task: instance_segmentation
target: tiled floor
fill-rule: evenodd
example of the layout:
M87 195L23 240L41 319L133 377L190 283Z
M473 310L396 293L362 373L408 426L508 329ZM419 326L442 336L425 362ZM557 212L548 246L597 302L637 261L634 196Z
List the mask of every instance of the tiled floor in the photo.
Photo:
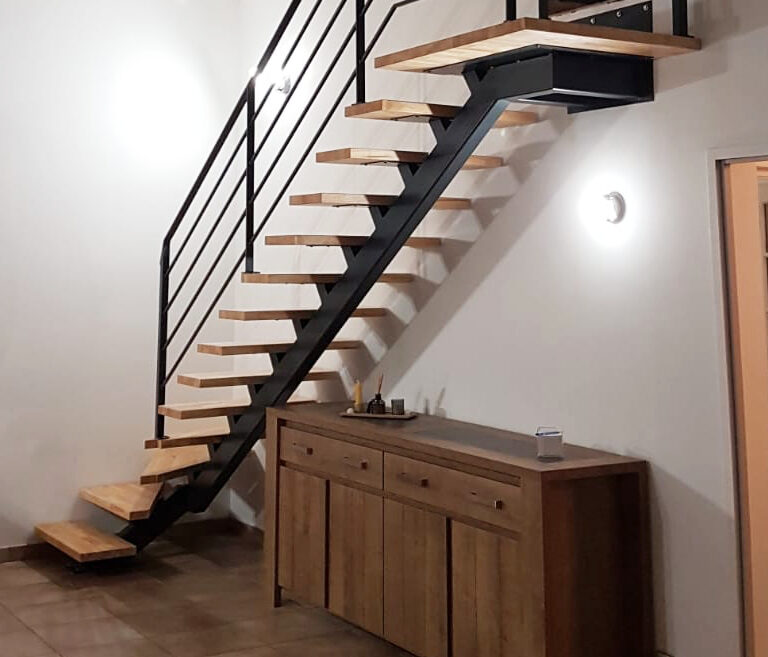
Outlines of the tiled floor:
M68 570L62 561L35 561L0 564L0 657L281 657L402 657L407 654L318 610L290 603L275 611L265 603L262 551L255 536L221 532L203 537L178 534L154 544L128 567L76 574Z

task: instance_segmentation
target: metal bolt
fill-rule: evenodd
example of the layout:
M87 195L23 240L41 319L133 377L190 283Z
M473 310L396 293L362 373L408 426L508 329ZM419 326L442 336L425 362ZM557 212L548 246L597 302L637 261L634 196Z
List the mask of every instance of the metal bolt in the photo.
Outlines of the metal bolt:
M648 12L650 9L649 5L648 4L644 4L643 6L643 10L644 12Z
M617 18L621 18L623 16L623 12L620 10L619 9L616 13Z
M590 23L593 25L596 24L596 20L594 17L590 19Z

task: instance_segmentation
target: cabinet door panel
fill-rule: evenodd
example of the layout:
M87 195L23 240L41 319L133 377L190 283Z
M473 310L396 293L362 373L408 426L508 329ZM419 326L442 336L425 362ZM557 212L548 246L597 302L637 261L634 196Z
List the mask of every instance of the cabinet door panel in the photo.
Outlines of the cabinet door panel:
M448 598L447 593L447 521L444 517L389 500L384 501L384 635L387 640L421 657L446 657L448 652L447 627Z
M327 481L283 467L280 471L279 484L279 518L278 523L279 543L278 566L278 584L303 601L319 606L325 606L326 521L327 503Z
M452 543L452 591L453 657L524 657L523 594L521 587L521 577L519 545L515 540L454 522L451 527Z
M329 553L328 603L330 611L374 634L383 635L383 498L331 482L330 489Z

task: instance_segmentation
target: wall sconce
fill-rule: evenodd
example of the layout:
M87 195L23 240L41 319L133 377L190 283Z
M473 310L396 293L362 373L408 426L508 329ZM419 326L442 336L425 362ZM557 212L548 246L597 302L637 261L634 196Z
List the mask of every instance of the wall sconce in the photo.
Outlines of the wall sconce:
M292 80L284 70L272 68L263 72L258 78L259 84L263 84L267 87L273 85L277 91L285 95L289 94L293 87ZM252 78L257 75L257 68L254 67L249 70L249 77Z
M618 224L626 217L626 202L621 193L615 191L604 195L602 200L601 209L601 213L606 222L613 224Z

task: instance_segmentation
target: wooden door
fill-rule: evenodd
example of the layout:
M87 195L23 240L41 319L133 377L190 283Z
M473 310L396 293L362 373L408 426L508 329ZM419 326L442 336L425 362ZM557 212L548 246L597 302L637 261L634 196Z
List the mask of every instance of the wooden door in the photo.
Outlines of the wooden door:
M768 244L765 239L764 214L759 202L758 179L768 173L765 169L766 163L740 163L727 166L725 172L725 231L727 243L727 271L729 291L733 391L737 436L737 450L740 493L747 650L749 657L768 657L768 624L765 619L768 608L768 502L768 362L768 326L766 312L768 308Z
M318 606L325 606L327 484L325 480L282 467L279 475L278 564L278 585L300 600Z
M391 642L421 657L446 657L448 653L448 641L447 519L439 515L401 504L392 500L384 501L384 637Z
M452 603L453 657L524 657L524 639L525 635L523 602L525 594L521 587L521 558L518 541L453 521L451 529L452 553Z
M381 636L383 632L383 498L338 484L330 483L330 492L328 575L328 607L331 612L370 632Z

